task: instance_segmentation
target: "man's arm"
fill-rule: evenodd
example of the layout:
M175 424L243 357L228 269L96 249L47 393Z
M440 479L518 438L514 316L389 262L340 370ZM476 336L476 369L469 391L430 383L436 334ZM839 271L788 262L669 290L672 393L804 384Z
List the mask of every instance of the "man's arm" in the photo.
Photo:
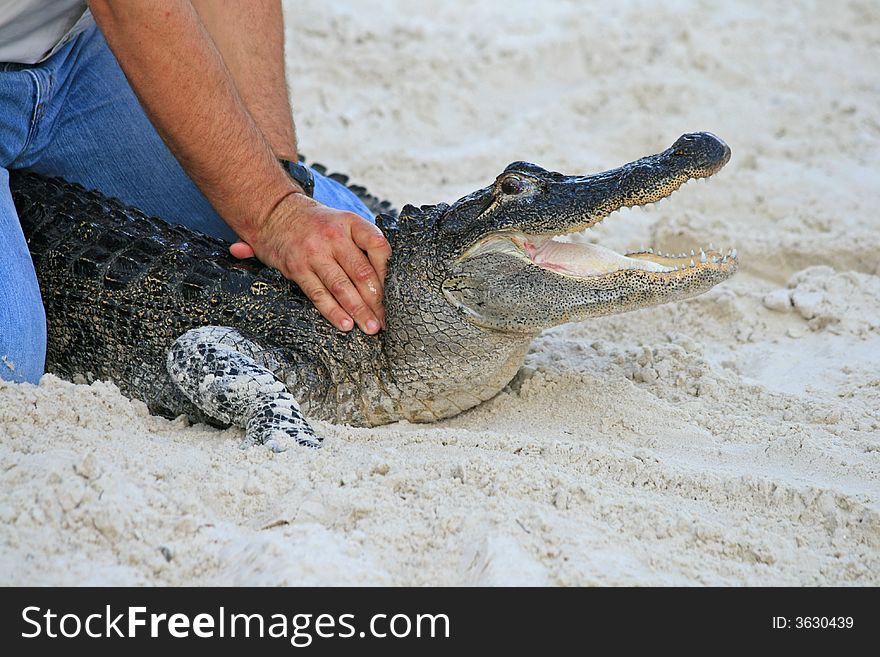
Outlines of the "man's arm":
M381 299L385 263L391 252L387 242L376 227L355 214L331 209L305 196L278 164L272 147L237 90L236 83L190 0L141 0L137 3L90 0L89 4L96 21L150 119L179 161L225 221L252 247L257 257L297 283L325 317L342 330L353 328L352 317L366 333L375 333L384 321Z
M280 0L191 0L203 25L219 51L239 95L252 118L272 149L276 157L296 161L298 150L285 73L283 15Z

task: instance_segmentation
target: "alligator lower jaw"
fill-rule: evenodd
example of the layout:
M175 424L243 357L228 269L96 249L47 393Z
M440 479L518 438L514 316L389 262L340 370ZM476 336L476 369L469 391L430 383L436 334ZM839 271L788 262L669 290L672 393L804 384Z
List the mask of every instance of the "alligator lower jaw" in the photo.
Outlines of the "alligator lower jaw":
M505 231L491 235L470 249L465 257L472 257L480 253L501 252L528 260L536 266L563 276L582 279L600 277L619 272L643 273L659 278L673 277L695 272L706 271L733 272L737 265L736 249L725 252L713 249L694 249L688 254L664 254L650 250L621 254L596 244L563 242L557 240L552 236L537 236Z

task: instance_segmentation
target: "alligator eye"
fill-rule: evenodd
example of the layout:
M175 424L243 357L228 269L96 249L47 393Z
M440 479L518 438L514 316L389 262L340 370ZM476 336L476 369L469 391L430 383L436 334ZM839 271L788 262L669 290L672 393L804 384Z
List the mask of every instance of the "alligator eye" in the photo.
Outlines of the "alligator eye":
M507 176L501 183L501 190L504 194L513 195L521 193L526 187L525 181L518 177L514 176Z

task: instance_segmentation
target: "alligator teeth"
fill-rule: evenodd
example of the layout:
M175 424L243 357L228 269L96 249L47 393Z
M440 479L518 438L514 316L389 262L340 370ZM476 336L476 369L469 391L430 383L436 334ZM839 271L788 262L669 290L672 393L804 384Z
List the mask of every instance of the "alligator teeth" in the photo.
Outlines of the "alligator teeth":
M735 259L737 258L737 253L736 249L733 249L731 252L732 257Z
M695 267L695 262L693 258L690 261L690 265L691 267Z
M695 252L693 248L690 252L691 257L692 256L695 256Z
M704 251L701 248L700 255L700 262L702 263L706 263L707 261L707 257Z
M649 247L647 250L647 253L653 254L653 249Z

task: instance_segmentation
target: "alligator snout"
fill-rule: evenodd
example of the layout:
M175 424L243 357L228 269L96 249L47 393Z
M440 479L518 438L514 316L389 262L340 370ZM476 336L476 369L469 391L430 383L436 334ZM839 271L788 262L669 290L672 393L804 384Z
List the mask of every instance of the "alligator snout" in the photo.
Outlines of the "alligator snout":
M730 159L731 151L728 145L714 134L707 132L697 132L683 135L668 149L669 156L673 158L688 158L692 163L691 177L696 178L708 177L718 172Z

